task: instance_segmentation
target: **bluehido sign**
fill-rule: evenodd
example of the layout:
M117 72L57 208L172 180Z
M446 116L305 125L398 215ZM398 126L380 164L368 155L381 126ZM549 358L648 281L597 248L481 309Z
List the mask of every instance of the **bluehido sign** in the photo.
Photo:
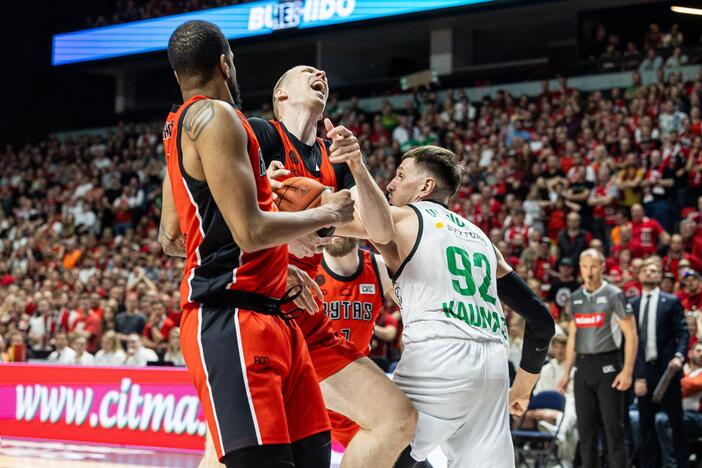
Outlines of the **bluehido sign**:
M491 3L497 0L302 0L288 1L264 0L254 2L176 15L54 35L52 51L52 65L59 65L117 57L166 49L168 39L177 26L188 20L206 20L218 25L229 40L270 34L276 30L312 28L461 6Z

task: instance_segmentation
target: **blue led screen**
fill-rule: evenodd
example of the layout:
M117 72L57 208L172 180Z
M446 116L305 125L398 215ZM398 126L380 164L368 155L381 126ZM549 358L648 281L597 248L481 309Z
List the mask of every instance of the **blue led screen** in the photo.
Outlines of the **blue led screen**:
M492 3L497 0L299 0L287 2L271 0L253 2L145 20L54 35L52 49L52 65L61 65L138 54L166 49L168 39L177 26L188 20L206 20L218 25L229 40L270 34L277 30L292 29L305 29L442 9L461 6Z

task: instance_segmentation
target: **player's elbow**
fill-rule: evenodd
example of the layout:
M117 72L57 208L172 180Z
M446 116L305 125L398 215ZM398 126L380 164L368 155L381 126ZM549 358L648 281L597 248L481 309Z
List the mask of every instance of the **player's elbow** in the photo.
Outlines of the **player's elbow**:
M367 230L369 235L369 240L376 244L383 245L390 244L388 243L392 242L395 236L395 227L393 222L388 223L383 223L375 230L373 230L378 232L371 232L371 230Z
M255 252L270 247L268 239L270 238L270 231L262 217L256 217L256 219L252 219L245 223L239 224L233 233L237 245L245 252Z
M264 249L265 245L263 242L263 238L258 234L258 230L253 229L251 230L245 230L241 233L235 236L236 243L243 251L248 252L253 252Z

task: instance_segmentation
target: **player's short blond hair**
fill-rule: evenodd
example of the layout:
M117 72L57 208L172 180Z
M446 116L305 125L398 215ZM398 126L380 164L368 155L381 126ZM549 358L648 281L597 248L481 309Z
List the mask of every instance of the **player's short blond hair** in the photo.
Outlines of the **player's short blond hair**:
M305 67L305 65L298 65L289 69L283 73L276 83L273 90L272 99L272 106L274 115L276 119L281 119L278 111L278 103L276 98L276 94L277 90L284 87L288 78L293 71L300 68Z

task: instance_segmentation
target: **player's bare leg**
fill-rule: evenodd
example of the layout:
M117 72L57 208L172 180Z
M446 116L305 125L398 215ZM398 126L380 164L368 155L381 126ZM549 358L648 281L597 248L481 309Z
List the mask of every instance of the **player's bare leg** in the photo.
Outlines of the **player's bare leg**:
M411 441L416 426L417 412L408 399L370 359L364 357L353 362L320 383L325 403L327 408L342 414L357 423L361 428L347 448L342 460L341 467L346 468L366 467L391 468L402 451Z
M211 432L208 430L206 434L206 439L205 452L197 468L218 468L226 466L220 463L219 463L215 448L214 443L211 436Z

